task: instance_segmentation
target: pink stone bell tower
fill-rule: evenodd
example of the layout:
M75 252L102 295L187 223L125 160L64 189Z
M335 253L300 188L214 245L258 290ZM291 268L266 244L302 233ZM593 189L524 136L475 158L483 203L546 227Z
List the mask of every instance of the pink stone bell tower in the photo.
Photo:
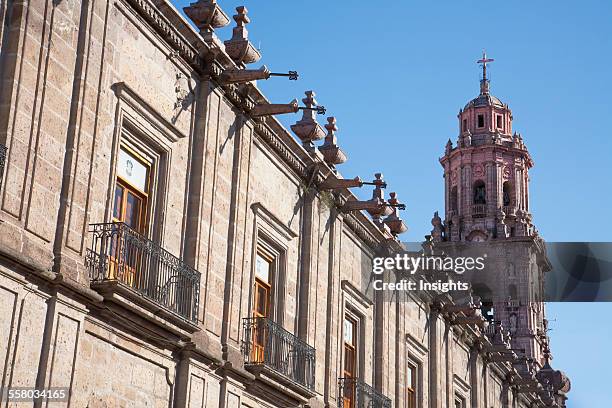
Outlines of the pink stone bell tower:
M534 232L529 211L528 171L533 165L532 161L520 134L512 133L512 113L509 107L490 93L490 82L487 76L487 64L493 61L484 55L480 62L483 68L483 74L480 84L480 94L465 105L458 115L459 123L459 133L455 148L449 138L444 156L439 160L444 169L445 185L445 219L447 238L453 241L481 241L496 238L529 235Z
M487 76L487 64L493 61L484 54L477 62L482 65L482 75L479 95L467 103L458 113L459 131L455 146L449 138L444 154L440 159L444 172L445 194L445 212L442 219L436 212L432 221L432 238L437 247L450 254L459 254L467 247L466 242L486 241L491 252L488 262L494 272L495 282L480 286L481 294L473 286L474 294L482 299L486 314L491 321L498 321L511 334L513 347L521 351L524 358L532 359L540 368L544 363L543 350L548 341L542 299L544 275L550 268L543 242L533 224L529 206L529 170L534 164L520 134L513 133L512 126L513 117L510 108L490 92L490 82Z

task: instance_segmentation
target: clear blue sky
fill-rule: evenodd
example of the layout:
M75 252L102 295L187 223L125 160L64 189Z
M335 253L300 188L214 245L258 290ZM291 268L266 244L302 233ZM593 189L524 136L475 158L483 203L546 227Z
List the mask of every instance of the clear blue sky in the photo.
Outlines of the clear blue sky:
M484 47L495 61L490 67L491 92L510 105L514 116L514 130L521 132L536 163L531 173L531 203L535 223L547 241L611 241L612 219L610 215L612 163L612 81L609 73L612 60L612 4L609 0L561 1L517 1L497 2L440 0L424 2L319 1L295 2L276 0L238 2L219 0L219 4L232 16L235 5L247 5L252 22L248 27L253 44L260 47L264 58L252 67L265 64L275 71L299 70L301 81L291 82L278 78L259 84L271 101L282 103L303 95L302 91L313 88L330 115L337 116L339 144L349 153L349 161L339 168L344 176L371 179L374 172L383 171L390 187L408 207L403 216L410 229L402 238L407 241L417 241L430 231L433 210L443 210L442 170L437 160L448 138L457 139L457 110L478 93L479 69L476 63ZM612 341L612 304L573 304L549 304L548 311L552 324L553 365L564 369L573 379L569 408L612 407L612 398L606 375L612 364L608 348ZM222 40L230 38L233 24L217 32ZM291 115L280 118L287 126L299 118ZM173 0L179 8L188 2ZM369 197L369 190L357 193Z

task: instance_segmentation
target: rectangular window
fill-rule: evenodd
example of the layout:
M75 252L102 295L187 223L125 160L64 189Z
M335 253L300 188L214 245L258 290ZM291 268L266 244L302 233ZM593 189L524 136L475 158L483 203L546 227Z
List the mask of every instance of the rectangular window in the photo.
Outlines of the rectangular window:
M252 313L254 318L266 319L271 317L271 311L274 267L276 260L274 256L261 248L258 248L255 261L255 274L254 291L253 308ZM265 351L267 335L264 322L257 322L253 331L253 351L252 362L264 362L265 358Z
M463 132L467 131L467 119L463 119L462 124L462 130Z
M114 196L112 213L114 222L120 222L125 224L137 233L146 234L147 230L147 218L149 211L151 176L153 164L135 151L125 146L121 146L118 154ZM122 237L112 239L111 246L110 268L109 275L113 278L119 277L123 283L133 286L138 282L138 273L142 255L141 251L128 251L126 242Z
M417 401L416 397L417 377L417 367L409 363L407 369L407 376L406 380L407 386L407 408L416 408L416 401Z
M483 128L484 126L484 115L480 114L477 117L478 122L478 126L479 128Z
M122 146L119 151L117 163L117 173L114 198L113 219L114 222L123 222L138 233L146 233L146 219L148 211L150 181L152 164L132 150Z
M343 375L344 378L357 378L357 356L358 324L356 319L350 316L345 315L343 327L344 358ZM355 384L350 382L350 385L345 387L343 397L344 399L343 404L344 408L353 408L355 405Z
M503 126L503 121L502 123L503 118L502 115L497 115L496 118L496 122L497 128L500 128L500 130Z

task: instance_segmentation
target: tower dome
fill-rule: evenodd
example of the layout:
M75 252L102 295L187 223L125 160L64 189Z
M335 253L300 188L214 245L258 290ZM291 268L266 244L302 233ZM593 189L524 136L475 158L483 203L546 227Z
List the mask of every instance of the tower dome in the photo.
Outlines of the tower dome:
M483 73L480 83L480 92L478 96L468 102L459 113L460 138L467 135L476 135L474 142L478 143L486 138L486 135L496 134L502 138L509 139L512 133L512 113L508 106L495 96L490 93L490 82L487 76L487 64L495 60L488 58L483 51L483 57L476 62L482 64Z
M482 93L470 101L464 106L463 110L467 110L471 107L498 106L497 107L503 108L504 106L503 102L498 98L488 93L483 95Z
M487 76L487 64L495 60L491 58L487 58L486 54L483 50L483 58L477 61L478 63L482 64L483 72L483 76L480 82L480 94L465 105L464 110L470 107L475 107L490 106L495 105L501 107L505 106L498 98L490 94L490 82Z

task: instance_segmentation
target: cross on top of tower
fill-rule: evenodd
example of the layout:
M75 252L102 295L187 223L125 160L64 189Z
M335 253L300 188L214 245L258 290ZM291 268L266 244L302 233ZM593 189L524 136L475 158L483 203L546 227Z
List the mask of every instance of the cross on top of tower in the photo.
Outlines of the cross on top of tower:
M481 64L483 69L483 80L487 80L486 74L487 64L494 61L495 60L491 58L487 58L486 52L487 51L483 50L483 54L481 59L476 62L480 64Z
M487 58L486 52L487 51L483 50L483 54L481 59L476 62L480 64L481 64L483 69L483 76L480 82L480 91L481 95L488 95L489 93L489 82L487 78L487 63L493 62L495 60L491 58Z

